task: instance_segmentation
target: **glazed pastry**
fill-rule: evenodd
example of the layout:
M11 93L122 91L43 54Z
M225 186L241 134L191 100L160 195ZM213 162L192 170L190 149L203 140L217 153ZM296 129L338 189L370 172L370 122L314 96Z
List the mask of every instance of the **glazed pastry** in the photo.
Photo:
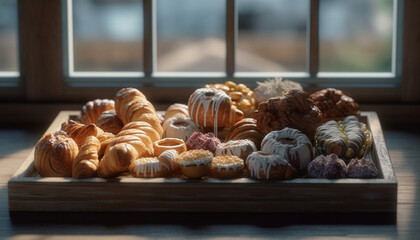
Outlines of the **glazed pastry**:
M221 155L214 157L211 163L210 168L211 175L214 177L222 179L236 178L241 177L243 172L244 166L244 160L236 156L226 155Z
M168 119L175 118L189 118L188 107L187 105L178 103L176 103L171 105L167 108L167 109L164 116L164 120L163 122L167 121Z
M114 101L109 99L95 99L95 100L87 102L82 108L81 116L80 118L82 123L86 124L95 123L99 117L100 116L101 116L103 112L110 110L114 110Z
M126 171L131 163L138 158L139 154L137 149L131 144L125 143L118 143L120 144L110 145L108 148L104 156L99 163L98 168L98 173L100 177L107 178L113 177L120 173Z
M103 131L108 132L115 134L115 135L119 133L124 125L123 124L116 114L115 111L106 111L101 114L95 123L95 125L102 129Z
M201 127L209 129L212 128L214 133L217 134L218 128L227 127L233 126L235 123L243 118L243 113L234 106L233 107L231 99L224 91L211 88L200 88L195 91L190 97L188 103L189 114L192 120L193 120Z
M331 154L327 156L323 155L319 156L309 163L308 168L308 177L313 178L326 178L330 179L343 178L347 176L347 171L345 162L341 159L335 154Z
M153 143L154 148L154 152L155 156L157 156L161 155L164 151L171 150L176 150L179 154L187 150L185 143L183 140L175 138L164 138Z
M280 155L270 153L266 153L259 151L250 154L246 160L246 164L251 178L260 179L275 179L286 180L295 178L299 172L289 163L288 163L287 159Z
M345 95L342 91L332 88L328 88L316 92L310 95L313 100L322 113L324 118L330 118L345 117L350 115L354 115L359 116L359 107L357 103L350 97Z
M103 135L104 131L96 126L96 125L92 123L87 125L81 124L71 120L70 119L68 123L66 122L62 124L61 129L62 130L68 134L68 136L72 138L77 144L80 147L85 139L89 136L94 136L98 138L99 139L101 139L101 135Z
M72 164L79 152L78 147L76 143L73 139L69 138L65 132L61 131L57 131L52 133L44 134L35 146L34 159L35 166L38 172L41 177L72 177Z
M72 178L93 178L96 174L99 162L98 156L98 152L100 148L100 142L97 138L93 136L88 136L85 140L81 146L80 150L76 158L73 163L72 172Z
M372 161L371 161L364 158L360 159L352 159L348 165L347 166L347 176L350 178L376 178L378 174L378 170Z
M187 141L190 136L195 132L199 132L200 130L197 124L191 119L189 118L177 117L175 118L170 118L164 122L163 127L163 137L166 138L175 138L182 139L184 142Z
M202 149L211 151L214 154L218 146L221 142L213 133L208 133L204 134L200 132L196 132L187 140L186 145L188 150L197 149Z
M127 124L122 128L121 132L123 132L129 130L135 129L143 131L149 136L152 141L153 142L157 141L161 139L161 136L158 131L155 130L149 123L142 121L135 121ZM125 133L120 133L123 134Z
M130 164L129 169L130 173L135 177L143 177L147 178L156 177L160 177L164 176L169 173L172 169L170 165L166 165L162 163L158 157L148 157L144 158L140 158L134 161Z
M269 79L263 82L257 82L258 86L254 89L254 96L257 105L262 102L264 102L273 97L281 97L285 95L291 90L299 90L303 91L302 87L299 83L288 80L284 80L281 78L275 78L273 79Z
M257 126L257 122L255 119L251 118L245 118L235 123L235 124L230 130L225 139L227 141L234 140L247 139L253 141L258 150L260 148L261 142L265 135L260 131L258 130Z
M208 84L203 87L208 88L212 88L223 91L230 96L232 100L232 104L234 105L246 115L244 116L249 116L254 112L255 108L255 100L253 96L254 92L247 87L246 85L242 84L237 84L231 81L228 81L223 84Z
M346 160L349 160L353 158L360 158L368 152L372 144L372 136L370 132L367 128L366 124L360 122L356 116L348 116L342 121L336 121L332 120L325 123L317 129L315 137L315 145L318 152L320 154L328 155L333 153Z
M162 164L167 165L165 166L170 166L172 172L173 171L177 171L181 168L180 167L177 161L179 154L177 150L171 149L172 150L167 150L161 153L158 158Z
M209 166L213 158L213 153L207 150L199 149L195 149L197 150L192 150L186 151L182 153L178 156L177 161L181 168L182 173L189 178L200 178L207 175Z
M215 156L224 155L236 156L243 160L247 159L248 155L255 151L257 151L257 149L255 145L252 141L245 139L243 140L231 140L225 143L223 143L219 144L215 152Z
M266 135L261 144L261 151L267 153L271 153L278 154L285 157L292 166L296 169L301 171L306 169L309 163L313 158L313 148L311 143L307 137L303 133L296 129L289 128L285 128L279 131L273 131Z
M160 120L156 114L156 111L154 107L146 98L140 91L134 88L123 88L116 94L115 101L115 108L117 115L125 125L126 124L133 121L143 121L138 119L145 114L151 114L155 116L160 126Z
M283 97L271 98L267 101L259 104L258 109L255 113L255 118L257 121L257 126L259 130L266 134L275 130L280 130L286 127L298 129L306 135L313 142L315 132L322 119L322 114L307 93L299 90L291 90Z

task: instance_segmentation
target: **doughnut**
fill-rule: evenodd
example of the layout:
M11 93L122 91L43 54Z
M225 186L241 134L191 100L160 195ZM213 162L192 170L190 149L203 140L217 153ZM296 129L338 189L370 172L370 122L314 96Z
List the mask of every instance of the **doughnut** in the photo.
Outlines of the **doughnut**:
M218 178L224 179L241 177L244 167L244 160L236 156L224 155L221 155L214 157L210 165L210 171L212 176Z
M195 132L199 132L200 131L199 127L192 119L188 118L181 117L177 117L175 118L170 118L164 122L163 127L163 137L166 138L178 138L183 140L186 142L191 135Z
M305 170L310 161L313 159L313 148L311 143L307 136L300 131L296 129L286 127L279 131L273 131L266 135L261 144L261 151L267 153L273 153L278 154L285 157L289 162L292 166L298 170Z
M171 172L175 169L173 156L177 153L166 151L169 153L163 153L158 157L146 157L140 158L134 161L130 164L129 169L130 173L135 177L144 177L148 178L155 177L161 177L166 175Z
M343 178L347 176L347 171L345 162L341 159L335 154L331 154L326 156L325 155L321 155L317 157L309 163L308 168L308 177L313 178L326 178L330 179Z
M189 178L200 178L208 174L208 168L213 158L213 153L207 150L199 149L194 149L196 150L191 150L183 152L178 156L177 161L181 168L182 173Z
M364 158L360 159L352 159L348 165L347 168L347 176L350 178L376 178L378 174L378 170L372 161L371 161Z
M255 144L251 141L247 139L242 139L244 140L232 140L225 143L223 143L219 144L216 150L215 155L217 156L221 155L225 155L236 156L243 160L247 159L248 155L255 151L257 151Z
M266 153L259 151L250 154L247 159L246 162L250 176L251 178L260 179L277 179L286 180L295 178L297 176L298 172L283 156L271 153Z
M196 132L191 135L191 137L187 140L186 144L188 150L197 149L202 149L212 151L210 152L215 153L216 149L221 142L213 133L208 133L204 134L200 132Z
M154 152L155 156L159 156L162 153L167 150L171 150L172 149L176 150L179 154L187 150L185 143L183 140L175 138L164 138L153 143L154 148Z

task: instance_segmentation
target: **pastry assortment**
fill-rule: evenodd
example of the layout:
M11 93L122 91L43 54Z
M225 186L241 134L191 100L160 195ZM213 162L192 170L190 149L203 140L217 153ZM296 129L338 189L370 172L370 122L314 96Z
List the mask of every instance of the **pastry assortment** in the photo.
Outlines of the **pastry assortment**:
M159 177L200 179L205 178L229 179L246 177L263 180L287 180L297 178L375 178L379 173L373 162L366 157L372 145L372 134L364 123L360 122L358 104L339 90L330 88L321 90L312 94L305 92L299 84L288 80L274 79L261 83L253 90L243 84L239 84L229 81L223 84L206 85L194 91L188 99L188 104L176 103L169 106L164 115L160 115L144 93L134 88L124 88L117 92L114 99L96 99L85 104L78 119L64 122L60 131L45 134L38 142L35 148L35 165L41 177L105 178L122 177L152 178Z

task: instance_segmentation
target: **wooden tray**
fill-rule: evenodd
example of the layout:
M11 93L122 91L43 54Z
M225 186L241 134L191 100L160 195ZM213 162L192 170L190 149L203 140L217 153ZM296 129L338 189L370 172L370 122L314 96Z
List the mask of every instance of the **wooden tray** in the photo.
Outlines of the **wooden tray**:
M397 182L385 143L380 123L376 112L362 112L362 117L372 132L374 145L369 157L374 161L380 171L377 179L340 179L336 180L320 179L297 179L285 181L263 181L244 178L229 180L219 180L215 179L195 180L172 178L159 178L147 179L127 177L106 180L101 178L97 178L81 180L69 178L61 178L53 177L43 178L39 177L34 166L33 150L8 183L9 205L9 211L50 212L66 212L70 211L85 212L269 212L298 213L324 212L333 213L396 213L397 193ZM63 122L73 115L78 115L79 111L61 111L46 132L58 130Z

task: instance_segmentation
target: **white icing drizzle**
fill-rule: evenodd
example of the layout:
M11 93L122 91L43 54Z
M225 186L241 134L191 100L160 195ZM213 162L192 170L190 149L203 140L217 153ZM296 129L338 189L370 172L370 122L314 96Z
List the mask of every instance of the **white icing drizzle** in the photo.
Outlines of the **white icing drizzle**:
M221 172L222 169L225 169L226 173L227 171L228 173L231 168L234 172L235 171L239 168L243 168L244 166L244 160L236 156L226 155L219 155L212 160L211 165L212 168L217 168L218 172Z
M274 154L269 154L258 151L259 152L254 152L249 155L246 162L247 162L249 172L251 177L255 177L261 179L260 172L261 168L266 176L266 179L269 179L269 176L270 170L272 166L283 165L287 165L288 163L287 159L280 155Z
M299 158L300 170L306 169L307 166L312 159L311 149L312 145L309 139L303 133L296 129L286 127L279 131L273 131L266 135L262 141L261 146L261 151L265 153L272 153L277 154L282 156L286 159L288 159L288 153L290 153L291 159L289 159L290 164ZM296 145L292 144L283 143L278 140L281 139L292 139L296 141ZM309 149L308 144L310 147Z
M211 162L213 158L209 157L211 158L205 158L192 161L178 161L178 165L179 164L185 167L186 166L190 165L194 165L198 166L207 164Z
M231 140L225 143L223 143L219 144L217 149L216 150L215 154L216 156L223 155L227 155L236 156L243 159L243 154L246 154L247 151L252 152L257 151L255 144L251 141L247 139L242 139L240 140ZM247 156L244 157L246 159Z
M143 158L143 160L135 160L135 162L136 166L134 170L137 176L140 176L142 173L145 178L147 176L147 172L150 171L150 174L152 178L162 167L162 165L160 161L156 158Z
M193 119L187 118L178 117L176 118L171 118L165 121L163 125L164 132L163 133L163 138L178 138L184 140L185 143L191 135L195 132L200 131L198 126L195 121L191 120ZM174 123L181 123L185 123L185 125L181 124L177 125Z
M214 133L217 138L218 121L218 117L220 105L225 101L230 98L224 91L211 88L200 88L195 91L189 100L189 113L191 117L195 120L198 125L202 125L198 121L199 113L201 108L205 109L204 110L203 123L203 127L206 127L207 112L210 110L210 104L211 108L210 116L214 118ZM196 109L195 116L193 113L194 109ZM229 114L229 112L225 114Z
M176 150L172 149L171 150L167 150L161 153L158 158L160 159L163 158L167 160L170 164L171 165L169 169L169 166L162 162L161 162L163 166L167 168L169 170L174 170L174 162L177 156L178 156L178 152Z

